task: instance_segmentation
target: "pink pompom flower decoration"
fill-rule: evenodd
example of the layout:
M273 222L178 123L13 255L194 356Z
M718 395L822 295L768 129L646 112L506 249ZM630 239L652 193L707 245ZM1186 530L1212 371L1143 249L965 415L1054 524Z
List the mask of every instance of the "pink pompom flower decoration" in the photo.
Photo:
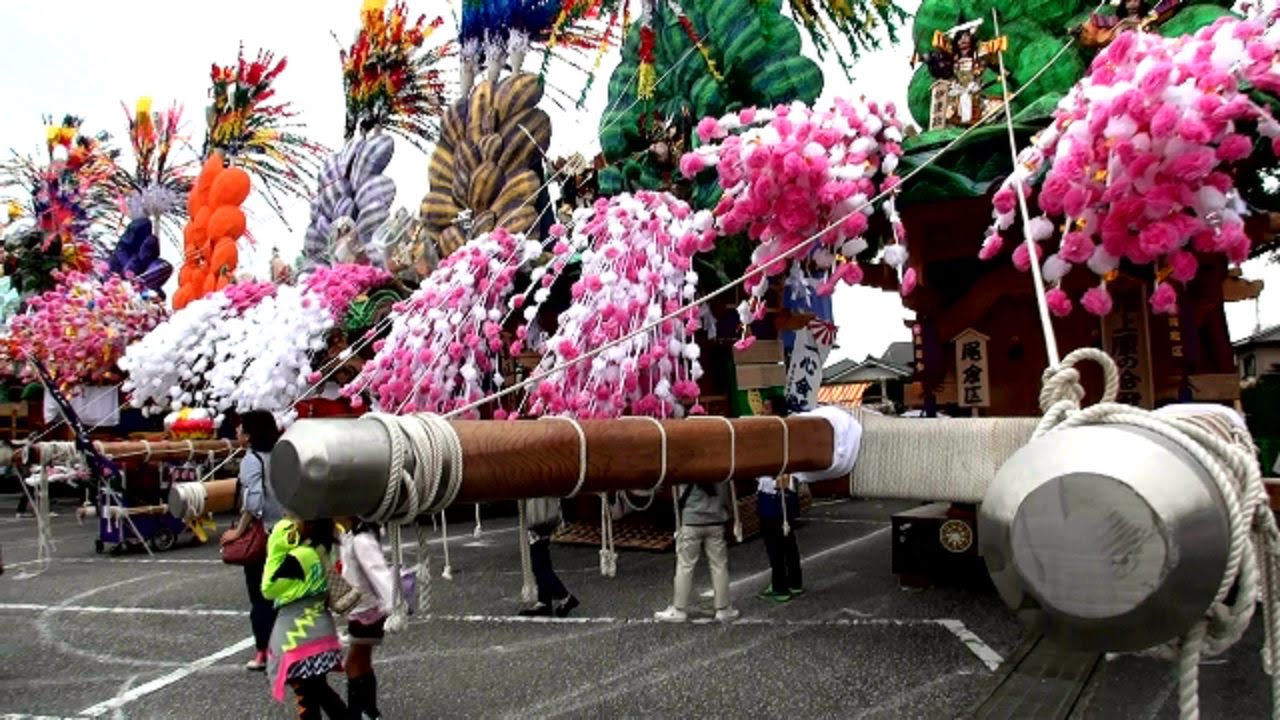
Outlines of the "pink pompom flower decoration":
M747 273L774 277L788 273L792 266L813 267L828 280L815 284L823 294L835 290L835 279L852 284L861 273L827 273L855 260L840 253L851 240L863 243L877 190L884 196L879 208L890 223L893 238L885 253L885 261L903 274L906 264L905 232L894 202L899 178L896 172L901 155L902 125L893 108L863 101L836 100L830 107L810 108L800 104L738 112L719 119L703 118L697 129L704 144L681 159L681 170L689 178L707 166L716 166L724 195L714 211L717 229L725 236L745 232L758 244ZM752 280L746 285L756 299L762 298L769 284Z
M1169 277L1153 294L1152 306L1162 313L1177 307L1174 283L1185 284L1194 279L1200 261L1189 250L1239 263L1250 257L1249 242L1243 231L1246 209L1233 180L1234 165L1251 155L1253 141L1242 132L1253 125L1261 137L1274 142L1280 138L1280 125L1268 109L1240 90L1245 84L1269 92L1280 90L1280 70L1274 61L1280 50L1280 37L1261 19L1224 18L1188 37L1165 38L1153 33L1125 33L1097 56L1088 75L1058 104L1052 124L1019 157L1014 170L994 196L992 232L1008 226L1017 187L1027 187L1049 157L1054 159L1035 202L1054 224L1068 228L1055 252L1074 267L1084 266L1103 276L1115 269L1110 264L1089 262L1096 248L1136 265L1151 265ZM1103 286L1086 292L1081 303L1089 313L1103 314L1112 306ZM987 243L978 256L988 260L996 254ZM1014 260L1021 270L1031 266L1026 254Z
M702 370L694 334L700 325L698 308L683 309L674 319L658 322L695 299L697 276L691 261L702 245L695 238L712 221L708 213L693 213L684 202L667 193L644 192L620 195L601 202L575 226L574 237L582 251L581 279L572 287L573 304L559 317L556 333L543 344L547 351L533 376L538 379L530 391L530 415L565 414L582 419L640 415L681 418L697 399ZM593 351L639 332L636 336L587 360L575 361Z

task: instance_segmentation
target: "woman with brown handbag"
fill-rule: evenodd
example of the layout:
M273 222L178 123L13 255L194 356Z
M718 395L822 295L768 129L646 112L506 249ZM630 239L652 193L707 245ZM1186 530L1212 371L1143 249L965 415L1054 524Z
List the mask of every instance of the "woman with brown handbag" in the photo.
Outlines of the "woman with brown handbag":
M267 662L267 650L276 615L273 602L264 598L261 589L263 571L266 559L265 544L266 534L283 516L282 508L276 500L269 484L270 453L281 435L273 414L263 411L252 411L239 417L237 437L243 443L248 443L248 452L241 462L238 483L238 494L241 512L236 524L221 536L221 544L225 547L251 533L262 535L261 553L238 564L243 564L247 589L251 606L250 619L255 641L256 653L244 666L249 671L265 671Z

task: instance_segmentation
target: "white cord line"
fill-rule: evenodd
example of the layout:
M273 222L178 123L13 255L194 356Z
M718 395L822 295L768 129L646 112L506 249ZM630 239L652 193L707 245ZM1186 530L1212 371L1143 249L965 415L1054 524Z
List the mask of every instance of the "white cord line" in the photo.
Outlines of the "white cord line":
M1043 335L1050 368L1057 368L1061 360L1051 317L1048 308L1041 268L1041 259L1038 245L1031 236L1029 228L1030 219L1027 205L1026 192L1023 182L1015 180L1014 185L1021 215L1021 225L1024 241L1030 256L1030 268L1034 282L1034 288ZM1010 147L1011 158L1016 174L1018 161L1018 151L1013 126L1011 102L1003 56L1003 49L997 52L1003 97L1003 109ZM992 15L996 37L1000 37L998 12L993 8ZM1063 52L1074 43L1074 38L1070 38L1059 53Z

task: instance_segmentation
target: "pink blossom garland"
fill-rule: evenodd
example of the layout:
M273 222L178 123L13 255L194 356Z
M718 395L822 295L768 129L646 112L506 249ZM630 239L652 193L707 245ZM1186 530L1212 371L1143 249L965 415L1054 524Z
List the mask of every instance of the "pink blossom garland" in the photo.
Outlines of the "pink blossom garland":
M378 353L342 391L358 407L363 404L361 394L367 390L381 410L388 412L427 412L446 413L483 398L485 385L500 387L506 383L498 371L496 359L503 350L502 322L518 271L534 264L543 253L542 244L500 229L472 240L445 259L410 298L395 307L392 328L386 339L374 344ZM467 417L479 417L474 410Z
M595 349L618 340L684 307L696 297L697 275L692 266L693 256L715 246L710 213L693 213L688 205L667 193L645 192L598 200L591 214L573 231L580 244L591 244L582 255L581 277L572 287L573 304L560 316L558 330L545 342L546 354L535 372L528 408L531 415L567 415L581 419L642 415L657 417L683 417L687 412L702 412L696 404L702 370L694 335L699 328L699 313L696 306L588 360L569 367L564 365Z
M902 124L893 105L837 100L831 108L814 110L798 103L769 110L750 108L717 119L704 118L696 129L703 145L681 159L681 170L689 178L715 165L724 194L715 210L716 228L705 232L732 235L744 232L759 245L753 254L749 273L763 267L765 276L783 275L790 266L815 266L825 274L815 285L818 294L829 295L840 281L853 285L861 282L863 274L855 259L868 245L864 237L872 210L871 199L881 193L890 193L880 208L891 224L894 242L885 249L884 260L899 271L904 296L915 287L915 275L903 276L907 258L905 232L893 200L900 178L895 174L901 156ZM757 274L745 282L754 299L739 310L744 324L765 314L761 300L767 288L766 277ZM817 236L816 246L782 257Z
M340 319L348 310L355 299L373 289L390 281L392 276L384 269L368 265L352 264L339 264L332 266L319 266L303 279L304 288L319 295L336 320Z
M1245 206L1236 189L1232 168L1252 152L1252 142L1236 124L1257 121L1259 133L1280 150L1280 123L1240 89L1243 82L1268 93L1280 90L1280 74L1273 62L1280 47L1280 29L1260 21L1225 18L1189 37L1167 38L1147 33L1123 33L1096 58L1088 74L1058 106L1053 123L1020 154L1014 171L993 197L995 220L978 256L988 260L1000 253L1017 214L1016 187L1024 189L1047 160L1052 162L1036 200L1042 215L1031 219L1027 232L1038 245L1058 236L1057 251L1035 260L1043 263L1045 281L1056 290L1049 307L1058 315L1070 314L1073 305L1060 288L1062 278L1082 263L1103 280L1081 299L1087 312L1105 315L1113 306L1105 285L1124 259L1136 265L1155 265L1158 282L1150 301L1158 313L1176 313L1177 295L1172 283L1185 284L1195 277L1202 256L1222 255L1235 264L1248 259L1251 245L1244 231ZM1014 265L1027 270L1033 258L1021 241L1013 253Z
M57 287L29 299L29 312L11 318L10 332L18 347L43 363L61 390L66 391L77 385L115 382L119 376L118 362L130 342L142 336L164 319L166 312L164 305L153 292L140 290L132 281L113 275L101 280L80 272L56 273ZM23 371L23 377L29 381L38 378L29 364Z
M228 300L231 313L235 315L239 315L258 304L265 298L275 295L277 286L273 282L265 281L248 280L229 285L220 291Z

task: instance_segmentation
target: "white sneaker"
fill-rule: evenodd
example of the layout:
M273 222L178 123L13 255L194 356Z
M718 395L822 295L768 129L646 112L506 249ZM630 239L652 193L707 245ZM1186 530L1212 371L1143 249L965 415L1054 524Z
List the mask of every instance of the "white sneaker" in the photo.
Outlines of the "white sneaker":
M654 613L654 618L661 622L682 623L687 621L688 617L686 612L672 606L664 610L660 611Z
M731 606L717 610L715 614L715 620L719 622L731 622L735 620L740 616L740 612L735 608Z

